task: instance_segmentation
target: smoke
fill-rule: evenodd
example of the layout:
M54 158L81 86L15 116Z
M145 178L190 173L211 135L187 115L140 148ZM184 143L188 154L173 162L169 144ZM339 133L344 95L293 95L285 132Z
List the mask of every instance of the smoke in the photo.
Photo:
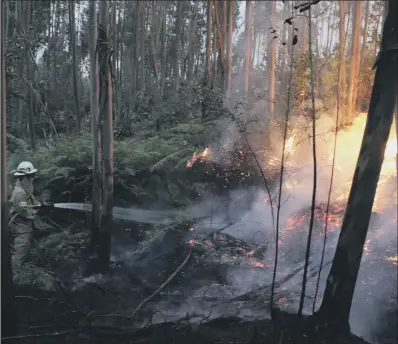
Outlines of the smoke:
M387 146L374 204L372 217L354 299L353 308L350 321L354 332L370 340L371 333L378 326L375 320L378 316L377 304L391 297L398 281L389 272L397 269L384 258L396 256L397 230L397 178L396 174L397 136L393 125ZM306 238L308 230L313 180L312 142L309 119L297 115L289 124L289 133L286 156L280 220L281 237L279 270L277 280L290 273L303 263ZM200 222L197 226L203 230L213 230L226 227L223 232L244 240L258 244L268 243L270 247L264 262L268 266L272 265L274 254L274 241L275 236L267 194L264 190L252 189L231 191L226 204L215 198L208 196L205 209L213 214ZM337 141L333 187L331 196L332 212L337 212L330 215L329 232L325 261L326 266L322 272L319 298L321 299L330 265L335 249L346 203L348 198L366 123L366 114L361 114L356 119L352 126L339 132ZM332 167L335 114L322 113L318 118L316 126L317 168L318 175L316 205L323 206L327 203ZM315 283L322 250L324 218L317 218L311 252L306 308L309 313L315 289ZM269 283L272 275L271 268L261 276L231 269L229 276L230 282L244 292L262 283ZM281 152L283 142L279 135L273 135L270 146L273 155L267 157L276 169L280 166ZM290 280L286 288L298 295L302 277L302 272ZM254 201L240 208L235 205L243 203L238 200L244 198L250 200L249 193ZM231 124L228 128L228 146L232 147L230 132L234 132ZM274 198L279 192L274 187L272 193ZM291 305L293 312L298 310L293 301ZM261 146L261 142L250 142L255 146Z

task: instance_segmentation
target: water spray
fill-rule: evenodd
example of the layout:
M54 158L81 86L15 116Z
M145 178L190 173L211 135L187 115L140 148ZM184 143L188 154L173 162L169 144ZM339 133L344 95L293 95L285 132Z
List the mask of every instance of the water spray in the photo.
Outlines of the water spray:
M113 207L113 216L115 219L126 220L142 223L148 223L155 224L153 223L169 224L177 222L181 219L182 212L174 210L147 210L139 208L129 208ZM60 209L66 209L79 211L86 212L92 212L92 205L87 203L56 203L51 206Z

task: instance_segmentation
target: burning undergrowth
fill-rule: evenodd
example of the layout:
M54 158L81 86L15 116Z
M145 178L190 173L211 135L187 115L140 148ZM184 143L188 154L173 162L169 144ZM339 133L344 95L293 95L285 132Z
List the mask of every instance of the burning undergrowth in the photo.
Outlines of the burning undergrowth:
M397 187L396 166L397 144L396 134L392 128L386 149L384 161L379 181L355 296L351 322L354 330L362 335L369 336L372 326L376 326L372 320L378 312L378 304L384 299L394 299L394 294L392 290L396 289L397 242ZM311 251L309 279L307 289L307 311L312 305L323 242L326 218L328 219L328 229L324 268L321 275L320 293L316 300L321 300L325 282L334 252L343 218L366 121L366 114L360 114L351 127L339 131L335 157L333 185L328 213L326 210L333 159L334 119L323 114L317 122L317 175L318 173L314 236ZM296 272L279 290L279 297L295 311L297 306L294 295L300 292L302 273L299 268L303 263L306 242L309 224L311 199L313 184L313 174L311 144L308 119L297 116L289 125L289 134L285 147L285 169L283 186L279 244L280 250L277 281ZM260 285L270 285L271 273L275 249L275 234L270 205L270 196L275 206L278 193L276 185L271 183L270 195L264 188L257 187L252 196L253 201L241 208L237 207L238 200L248 193L253 193L253 189L236 189L229 194L228 206L215 201L211 217L198 222L197 232L209 232L223 228L223 232L254 246L269 245L260 262L263 267L260 274L253 278L253 272L230 267L228 284L239 286L241 294ZM273 134L271 140L266 140L269 147L259 152L259 160L266 177L278 175L281 159L282 143L277 134ZM198 154L193 157L200 161L212 160L212 147L207 147L205 156ZM220 148L214 147L215 158ZM262 146L257 141L252 146ZM212 249L205 244L204 249Z
M217 149L210 145L201 152L197 152L187 164L189 170L203 165L219 168L219 185L229 185L221 196L208 189L201 192L203 202L183 211L190 222L179 225L161 225L147 229L139 240L128 240L128 234L134 232L125 228L123 237L114 238L112 272L107 275L84 273L80 268L69 285L75 294L86 288L87 299L103 299L106 293L107 301L102 303L95 312L104 313L122 309L125 314L131 313L140 301L147 298L177 270L189 250L193 254L182 270L144 307L142 317L146 321L151 315L153 323L179 319L187 313L196 312L214 318L221 316L238 316L248 320L267 317L275 250L275 233L270 208L270 196L274 205L278 191L275 183L270 183L270 195L258 182L240 187L244 181L251 178L255 169L255 161L247 146L232 145L235 157L218 156ZM378 318L378 304L384 299L393 299L397 281L392 275L396 276L396 243L397 235L395 155L396 139L392 132L387 149L362 263L352 314L352 325L355 333L366 336L378 326L372 319ZM309 223L312 186L312 171L309 139L305 135L305 128L299 120L300 130L292 128L286 146L286 173L283 185L279 246L280 250L276 289L276 302L281 307L296 311L300 290L305 246ZM342 222L365 122L362 115L349 130L340 132L336 158L334 183L330 207L327 213L327 198L330 179L333 135L331 131L332 118L319 123L318 156L318 187L314 234L309 267L306 301L307 313L312 305L324 237L325 222L328 217L328 232L324 266L321 275L320 293L315 301L320 301ZM277 181L279 170L281 142L274 139L266 150L260 162L269 181ZM228 172L234 172L235 183L228 183L232 178ZM121 305L120 293L124 295Z

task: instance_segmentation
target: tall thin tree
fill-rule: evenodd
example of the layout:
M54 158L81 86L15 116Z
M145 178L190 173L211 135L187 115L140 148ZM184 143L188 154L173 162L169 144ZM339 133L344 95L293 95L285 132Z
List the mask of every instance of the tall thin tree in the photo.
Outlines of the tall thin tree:
M348 92L348 110L347 117L348 121L346 124L352 123L354 116L356 100L355 98L356 94L355 89L357 86L359 66L360 56L360 38L362 18L362 1L355 1L354 4L352 30L352 36L351 59Z
M1 332L2 337L16 335L17 327L14 288L13 277L11 263L11 253L10 248L11 240L8 227L7 204L7 187L6 164L6 85L5 72L4 39L4 2L0 2L0 53L1 83L0 88L1 110L0 151L0 173L1 177L0 192L1 210L0 208L1 222L1 299L2 303L1 308Z
M232 38L233 40L234 18L234 1L229 1L228 4L228 26L227 47L227 77L226 81L227 83L226 88L229 96L231 95L232 79L232 53L233 43Z
M211 82L211 54L212 48L211 50L212 43L211 45L212 40L211 38L213 30L212 29L213 11L213 7L212 0L208 0L207 3L207 25L206 46L206 77L207 85L210 86Z
M79 96L78 87L78 83L77 79L78 75L77 69L78 71L76 52L76 35L75 12L75 0L71 0L68 2L69 16L69 34L70 52L72 55L72 81L74 97L76 115L77 123L77 129L79 133L81 130L81 118Z
M313 166L313 186L311 204L311 211L309 227L305 257L304 269L303 274L302 287L299 304L298 315L301 316L303 311L306 288L308 267L309 263L310 253L311 247L312 235L314 223L316 201L317 183L317 166L316 143L316 118L315 95L314 66L313 60L312 45L312 10L311 5L308 10L308 52L309 58L310 80L310 89L312 105L311 109L312 111L312 144Z
M252 56L251 52L252 46L252 0L246 1L245 24L245 41L244 64L244 86L243 84L244 94L247 96L249 92L249 88L251 68L251 62Z
M394 0L388 0L388 11L383 30L380 52L376 61L376 70L365 130L342 226L330 272L326 282L326 287L323 300L317 316L322 324L339 333L350 332L349 317L365 242L378 181L384 157L386 145L391 128L396 104L398 88L398 69L397 62L398 52L396 48L398 44L398 23L396 19L396 13L398 13L398 2Z
M91 242L93 253L97 244L101 220L101 200L102 196L101 159L102 154L101 143L101 131L100 133L98 106L99 96L97 52L96 46L97 44L97 12L96 8L97 2L94 0L89 3L90 21L90 75L91 109L92 148L92 171L93 175L92 194L92 229Z
M268 99L269 109L271 116L273 116L275 104L275 79L276 69L276 41L274 38L274 34L270 35L271 42L269 46L268 65L267 71L268 83ZM271 1L270 5L271 7L271 23L273 27L276 22L276 1Z
M100 1L97 44L99 71L99 112L103 125L103 186L102 209L102 220L99 235L99 245L98 256L102 267L106 268L109 266L111 245L111 236L113 208L113 129L112 102L112 84L110 67L111 61L109 19L109 0Z

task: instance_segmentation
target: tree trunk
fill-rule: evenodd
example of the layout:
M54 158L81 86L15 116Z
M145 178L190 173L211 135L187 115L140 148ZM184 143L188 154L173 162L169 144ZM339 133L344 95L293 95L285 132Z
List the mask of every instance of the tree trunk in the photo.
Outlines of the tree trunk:
M126 88L125 85L124 64L125 52L124 45L124 41L126 26L127 9L126 2L124 2L123 5L123 18L120 24L120 28L119 45L120 49L119 56L120 56L119 77L118 75L119 86L123 92L120 92L118 99L120 105L123 104L123 111L125 109L124 105L126 100L125 100L123 96ZM122 107L120 107L120 117L118 118L123 118L124 116L124 112L122 111ZM123 100L125 101L122 103L122 99ZM120 16L120 12L119 10L119 14Z
M340 66L339 71L340 75L339 79L340 81L339 90L340 99L338 100L340 105L340 109L341 115L339 116L340 126L342 126L346 120L346 82L345 61L344 57L345 53L345 46L346 40L344 24L345 18L345 10L347 4L345 0L341 0L339 4L339 62Z
M212 0L208 0L207 3L207 27L206 48L206 75L207 85L210 86L211 82L211 54L212 48L211 50L212 40L211 38L212 34L212 27L213 7Z
M93 158L92 161L93 184L92 189L92 224L91 245L93 253L96 251L101 220L101 202L102 194L101 171L101 146L99 126L98 101L99 94L98 75L98 69L96 49L97 39L97 20L96 1L94 0L89 2L90 20L90 64L91 108L91 119L92 141Z
M228 53L227 72L227 87L228 95L231 96L232 80L232 59L233 37L233 31L234 9L234 1L229 1L228 4L229 15L228 16L228 28L227 49Z
M272 39L269 50L268 62L267 64L268 68L267 74L268 72L268 100L270 115L273 119L274 108L275 94L275 76L276 70L275 72L276 64L276 41L277 40L273 39L274 35L272 33L270 38ZM274 26L276 22L276 1L272 1L270 4L271 8L271 22Z
M362 44L360 48L360 56L358 68L358 76L359 76L361 68L361 67L365 61L366 50L367 42L368 22L369 18L369 8L370 2L368 1L364 3L366 3L365 14L365 21L364 25L363 34ZM356 102L355 105L354 103L355 108L360 108L363 101L362 99L362 95L358 94L359 88L359 84L354 90L354 98Z
M3 16L5 19L5 28L4 43L5 47L8 42L9 38L10 16L11 18L10 1L6 1L5 4L6 13L4 17L4 14Z
M140 91L145 94L146 83L146 79L145 58L145 35L146 31L145 22L145 4L147 4L143 1L139 1L139 9L140 7L139 13L140 29L139 34L140 40L139 38L140 44Z
M188 84L192 82L193 75L194 59L194 48L196 41L196 31L197 21L198 3L194 1L193 13L191 14L190 23L190 28L188 46L188 61L187 74L187 78Z
M112 215L113 211L113 140L112 105L112 83L110 69L110 60L111 56L110 51L109 23L108 14L109 0L105 0L100 3L99 25L97 45L98 45L98 56L100 81L99 79L100 93L99 101L100 105L99 110L100 117L103 122L103 175L103 187L102 221L99 236L99 246L98 255L100 263L103 268L109 267L110 258L111 242Z
M75 103L75 107L77 122L77 129L79 133L81 130L81 115L80 111L79 98L77 80L77 68L78 68L76 60L76 36L75 13L75 0L70 0L68 4L69 6L69 26L70 44L72 56L72 78L74 97Z
M280 92L284 92L282 91L287 89L283 82L284 78L286 62L287 54L287 48L285 48L289 45L285 42L287 42L287 25L285 24L283 25L281 42L286 44L281 46L283 47L280 47L278 60L279 70L280 70L279 74L280 88ZM284 4L283 17L284 20L288 18L288 3Z
M15 8L14 15L14 21L15 25L14 26L14 30L13 34L15 37L17 33L19 28L20 28L20 24L19 23L21 22L18 15L20 12L19 8L22 7L22 2L21 4L20 0L15 0L14 5L14 10Z
M0 89L1 93L0 97L1 101L1 118L0 143L1 151L0 166L1 182L0 189L1 207L0 211L1 217L1 298L2 302L1 309L1 323L2 337L17 335L17 327L16 310L13 277L11 263L11 253L10 249L11 243L11 239L8 225L7 192L6 157L6 89L4 43L4 2L0 2L0 7L0 57L1 85Z
M327 56L330 56L332 53L332 45L334 33L333 26L331 28L331 33L328 47L327 52ZM331 5L331 16L333 16L332 20L336 19L335 18L335 14L336 10L335 5L336 7L337 2L332 2Z
M329 10L330 10L327 22L327 33L326 42L325 53L325 57L329 56L330 55L329 46L330 46L329 42L331 39L331 20L334 15L332 8L332 6L330 6Z
M249 84L251 69L250 70L251 65L250 60L251 62L252 28L252 0L246 1L245 24L245 42L244 65L244 81L243 88L245 96L247 96L249 92Z
M217 25L214 25L213 28L213 51L212 49L213 55L213 70L212 87L213 89L216 88L218 79L217 66Z
M117 70L118 68L119 38L118 25L116 21L117 15L117 1L113 0L112 5L112 26L111 24L112 32L113 53L112 58L112 74L114 78L113 82L114 86L113 89L114 105L113 110L115 125L116 129L118 127L119 109L119 97L120 83ZM119 11L119 24L120 22L120 9Z
M162 5L162 20L161 37L162 35L161 44L161 71L160 90L160 94L162 100L164 96L164 90L166 74L167 57L166 50L166 30L167 8L167 1L163 1L161 7Z
M154 0L152 2L152 16L151 37L151 49L152 61L154 68L154 73L156 80L158 90L159 88L159 79L158 66L159 64L157 54L156 46L155 41L156 43L157 39L155 36L157 36L157 32L156 28L157 24L156 3Z
M180 68L181 48L181 44L182 22L182 17L183 13L184 1L179 1L177 4L177 8L175 29L176 35L174 45L174 64L173 68L174 78L174 88L176 92L177 98L178 96L179 87L180 79Z
M347 125L351 124L354 118L355 106L356 103L355 94L356 96L355 89L357 86L359 61L360 57L360 34L361 30L362 8L362 1L355 1L354 3L352 33L352 45L351 56L350 75L348 89L348 115L347 113L348 121Z
M397 57L397 51L388 48L398 46L398 27L396 17L398 10L398 3L394 0L389 0L387 16L383 31L381 46L382 53L378 62L369 108L368 117L348 202L335 254L327 282L322 304L318 313L320 320L332 330L349 332L349 316L369 223L378 181L384 157L386 144L391 129L398 91L397 78L392 78L391 75L397 75L398 70L396 61Z
M138 1L134 1L131 6L132 18L134 18L133 25L132 46L130 47L132 54L131 59L132 57L131 64L132 73L131 82L131 102L130 107L134 109L137 92L138 78L138 59L139 37L139 29L140 25L139 16L139 9L140 5ZM128 122L128 127L130 124Z
M30 83L28 86L28 116L29 130L30 142L32 150L36 150L35 120L34 122L34 101L33 92L32 88L34 87L34 73L32 67L32 63L29 50L31 46L27 43L24 50L25 54L26 68L26 72L27 78ZM29 35L30 20L31 12L31 1L27 1L25 11L25 35Z
M256 29L253 29L253 33L252 50L251 65L254 66L254 62L256 54L257 46L258 37L259 35Z
M220 70L221 74L221 79L219 84L222 90L224 88L225 80L225 40L224 23L221 22L221 18L224 18L224 16L220 14L220 10L222 13L221 6L222 3L219 1L214 2L215 12L216 30L217 32L215 49L216 55L219 51Z
M363 32L363 37L361 49L361 50L360 64L361 66L365 59L366 50L367 38L368 27L369 17L369 8L370 2L368 1L366 2L365 17L365 22Z

